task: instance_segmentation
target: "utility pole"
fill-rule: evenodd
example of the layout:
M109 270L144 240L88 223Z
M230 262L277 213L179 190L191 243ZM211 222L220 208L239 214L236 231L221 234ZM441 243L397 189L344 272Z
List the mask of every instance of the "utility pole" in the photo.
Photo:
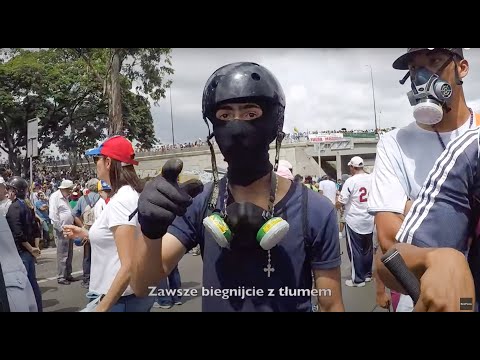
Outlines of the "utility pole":
M375 93L374 88L373 71L371 65L365 65L370 68L371 81L373 98L374 113L375 125L375 134L377 134L378 128L377 123L376 108Z

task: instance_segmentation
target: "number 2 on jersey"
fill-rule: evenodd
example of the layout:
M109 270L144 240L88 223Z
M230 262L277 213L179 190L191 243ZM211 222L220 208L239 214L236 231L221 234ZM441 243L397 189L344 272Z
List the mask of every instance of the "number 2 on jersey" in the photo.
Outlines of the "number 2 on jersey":
M359 200L361 203L369 201L368 200L367 193L367 189L364 187L360 188L359 191L360 193Z

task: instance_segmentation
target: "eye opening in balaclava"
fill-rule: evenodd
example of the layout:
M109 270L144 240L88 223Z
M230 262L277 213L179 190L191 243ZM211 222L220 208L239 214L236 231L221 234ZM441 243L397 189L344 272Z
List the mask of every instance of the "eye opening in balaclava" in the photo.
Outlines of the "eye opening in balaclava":
M210 119L213 126L213 131L215 135L215 128L227 126L229 122L234 121L243 122L247 125L253 125L265 136L267 136L268 141L268 145L274 141L277 135L279 119L278 118L278 107L269 99L257 97L250 97L246 98L234 99L220 102L213 110ZM216 118L216 114L220 107L226 104L245 104L247 103L256 104L262 109L262 115L255 119L249 120L244 120L236 119L227 121L218 119Z

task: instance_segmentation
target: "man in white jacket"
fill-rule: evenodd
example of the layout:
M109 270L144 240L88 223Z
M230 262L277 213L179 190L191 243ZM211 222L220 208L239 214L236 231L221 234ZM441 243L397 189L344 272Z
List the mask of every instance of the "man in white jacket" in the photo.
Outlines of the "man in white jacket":
M57 267L58 271L57 278L58 283L64 285L68 285L74 280L71 274L72 272L73 248L73 241L66 238L63 234L63 225L72 225L74 222L74 217L69 203L68 198L73 189L73 182L69 180L63 180L58 190L51 195L49 202L49 216L52 222L54 228L54 232L57 249Z

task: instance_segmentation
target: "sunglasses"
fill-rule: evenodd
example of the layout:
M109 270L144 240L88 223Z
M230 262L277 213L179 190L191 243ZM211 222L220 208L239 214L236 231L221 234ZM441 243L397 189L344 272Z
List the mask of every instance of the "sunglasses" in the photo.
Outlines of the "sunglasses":
M100 156L94 156L93 159L95 164L97 164L98 161L102 158L104 157Z

